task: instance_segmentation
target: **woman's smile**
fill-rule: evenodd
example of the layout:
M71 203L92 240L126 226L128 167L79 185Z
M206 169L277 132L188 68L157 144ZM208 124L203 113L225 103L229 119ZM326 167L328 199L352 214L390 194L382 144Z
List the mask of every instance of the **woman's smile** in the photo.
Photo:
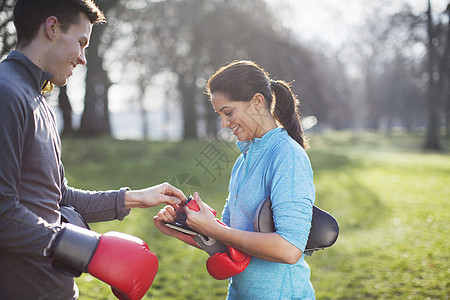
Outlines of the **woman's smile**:
M239 124L238 126L230 127L232 126L229 127L233 132L236 136L237 132L237 131L240 127Z

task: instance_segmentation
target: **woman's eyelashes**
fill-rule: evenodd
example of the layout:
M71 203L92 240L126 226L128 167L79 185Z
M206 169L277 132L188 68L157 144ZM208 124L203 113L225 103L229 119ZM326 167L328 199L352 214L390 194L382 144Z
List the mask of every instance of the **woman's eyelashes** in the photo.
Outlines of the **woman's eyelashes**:
M232 111L228 112L224 112L224 116L231 117L232 115ZM223 118L219 113L218 115L219 119L222 119Z

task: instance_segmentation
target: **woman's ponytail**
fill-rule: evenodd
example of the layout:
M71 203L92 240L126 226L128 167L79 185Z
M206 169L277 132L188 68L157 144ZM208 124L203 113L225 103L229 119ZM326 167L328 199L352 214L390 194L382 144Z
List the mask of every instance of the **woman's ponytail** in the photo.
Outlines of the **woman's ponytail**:
M309 148L305 140L303 134L303 130L300 119L298 109L297 107L299 103L295 96L292 92L289 85L286 82L279 80L276 81L272 80L270 82L271 88L275 96L274 102L275 102L273 109L273 115L278 122L280 123L290 136L301 145L305 149Z

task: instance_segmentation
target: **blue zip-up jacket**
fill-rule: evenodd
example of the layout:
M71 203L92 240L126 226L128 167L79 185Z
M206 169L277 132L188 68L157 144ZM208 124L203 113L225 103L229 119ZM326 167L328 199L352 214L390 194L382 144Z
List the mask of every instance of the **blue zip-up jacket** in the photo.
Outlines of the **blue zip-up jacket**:
M305 249L311 226L312 210L315 198L315 190L313 182L313 173L309 159L304 149L281 128L277 128L268 132L261 138L256 138L251 141L238 141L237 144L242 153L237 160L232 170L229 186L229 195L224 208L222 219L229 227L247 231L253 231L253 222L258 205L267 198L271 198L273 215L276 231L279 235L302 251ZM231 278L229 286L228 299L316 299L310 279L310 269L303 256L294 265L272 262L253 257L248 267L241 273Z

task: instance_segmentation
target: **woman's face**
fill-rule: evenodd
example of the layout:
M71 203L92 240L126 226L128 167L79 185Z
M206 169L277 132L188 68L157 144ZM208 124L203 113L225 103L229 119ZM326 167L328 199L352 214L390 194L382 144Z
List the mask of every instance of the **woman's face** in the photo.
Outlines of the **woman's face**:
M227 98L223 93L216 92L211 95L211 101L214 109L221 119L222 128L229 128L235 134L239 141L250 140L262 137L267 130L269 123L266 116L262 110L264 103L264 99L261 94L255 94L251 101L247 102L243 101L233 101ZM262 100L255 98L262 98L263 103L258 103Z

